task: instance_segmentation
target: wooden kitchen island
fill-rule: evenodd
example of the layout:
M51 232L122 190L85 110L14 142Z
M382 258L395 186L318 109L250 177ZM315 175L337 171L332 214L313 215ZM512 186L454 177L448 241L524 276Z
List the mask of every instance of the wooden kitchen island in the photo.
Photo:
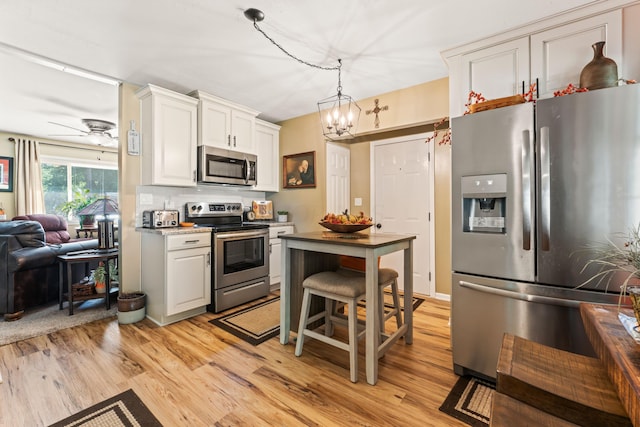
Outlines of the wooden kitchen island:
M302 299L302 281L307 277L320 271L335 270L338 266L338 255L345 255L366 258L366 367L367 383L374 385L378 378L378 358L399 338L404 336L405 344L411 344L413 320L412 306L413 286L413 261L412 254L414 235L378 234L359 233L343 234L327 231L282 235L282 275L281 290L280 341L283 345L289 343L291 325L297 327ZM404 251L404 325L383 343L379 342L377 319L378 305L384 302L379 300L378 287L378 257L397 251Z
M617 306L581 303L580 310L586 333L595 351L607 372L610 380L614 387L630 419L634 426L640 426L640 344L633 339L625 329L618 318L618 310ZM623 313L633 317L633 311L630 309L622 308Z

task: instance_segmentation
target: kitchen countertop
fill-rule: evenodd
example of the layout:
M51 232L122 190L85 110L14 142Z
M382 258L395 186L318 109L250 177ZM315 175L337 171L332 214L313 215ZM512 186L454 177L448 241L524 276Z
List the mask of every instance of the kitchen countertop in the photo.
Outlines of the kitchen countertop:
M139 232L154 234L169 235L179 234L202 233L211 233L212 229L211 227L181 227L159 228L155 229L139 227L136 227L135 230Z
M154 229L141 227L137 227L134 229L138 232L166 235L181 234L196 233L209 232L213 231L211 227L180 227L160 228ZM262 221L261 221L250 221L247 223L256 224L265 224L271 227L286 226L294 226L293 222Z

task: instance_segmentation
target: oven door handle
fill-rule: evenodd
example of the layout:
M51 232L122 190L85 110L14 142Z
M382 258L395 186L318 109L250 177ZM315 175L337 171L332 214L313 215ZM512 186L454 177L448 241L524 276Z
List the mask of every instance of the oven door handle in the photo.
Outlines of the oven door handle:
M238 238L244 238L259 237L268 236L268 231L253 231L231 232L223 232L215 233L215 238L219 240L224 240Z

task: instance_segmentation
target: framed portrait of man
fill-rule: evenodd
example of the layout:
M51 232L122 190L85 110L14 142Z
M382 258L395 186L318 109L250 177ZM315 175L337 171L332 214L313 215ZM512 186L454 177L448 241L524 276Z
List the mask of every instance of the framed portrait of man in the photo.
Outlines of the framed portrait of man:
M312 188L316 187L315 167L315 151L283 156L283 188Z

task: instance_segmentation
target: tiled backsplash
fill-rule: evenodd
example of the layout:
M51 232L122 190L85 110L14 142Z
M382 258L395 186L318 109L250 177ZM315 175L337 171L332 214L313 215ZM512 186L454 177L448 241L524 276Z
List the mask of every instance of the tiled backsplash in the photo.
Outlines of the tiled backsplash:
M240 187L210 186L200 185L194 188L151 186L138 186L136 192L136 227L142 226L142 212L146 210L161 209L177 209L180 213L180 220L184 219L184 207L187 202L198 202L202 201L211 202L238 202L242 203L245 209L250 208L252 200L265 200L265 192L247 190Z

